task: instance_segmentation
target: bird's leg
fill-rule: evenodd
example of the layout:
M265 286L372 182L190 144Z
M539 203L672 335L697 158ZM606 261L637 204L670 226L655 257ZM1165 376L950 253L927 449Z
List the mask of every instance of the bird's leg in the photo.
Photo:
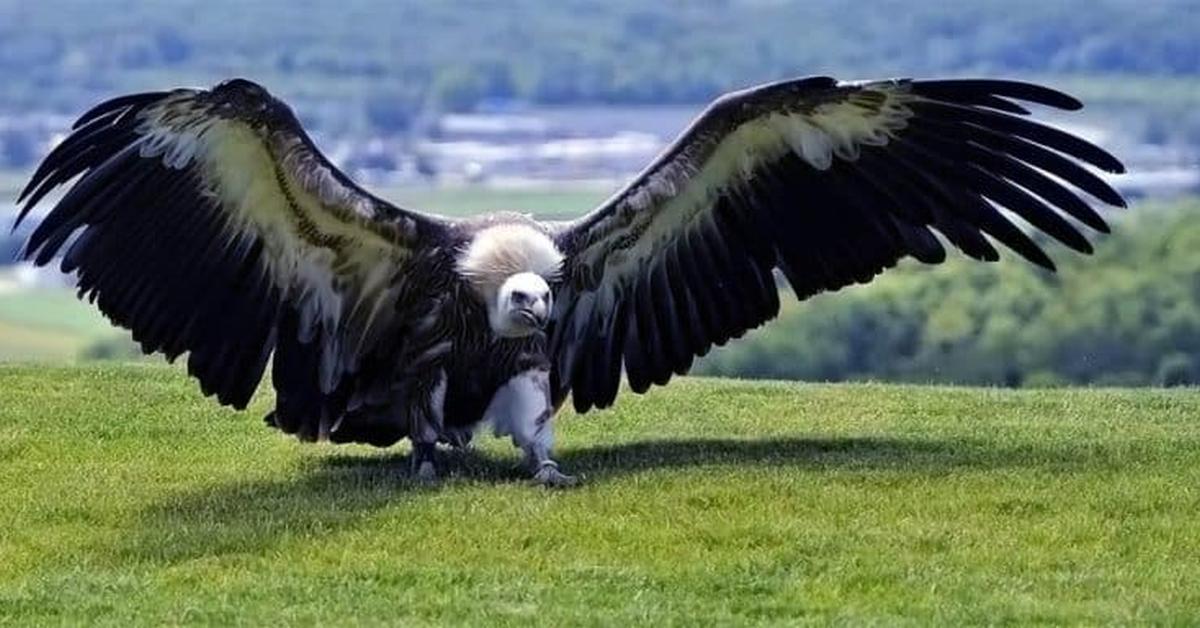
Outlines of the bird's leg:
M552 487L565 487L574 486L577 482L577 478L561 472L558 464L551 456L553 441L553 414L548 410L536 416L520 429L513 432L514 443L524 451L524 464L536 483Z
M415 478L424 482L434 482L437 478L437 473L435 461L436 444L431 442L420 442L414 441L413 445L412 462L412 472Z
M416 382L412 390L414 402L409 410L411 415L410 436L413 444L412 463L412 472L417 479L426 482L436 481L438 475L435 463L436 443L443 424L442 419L447 380L443 371L437 371L437 376L429 381Z
M514 444L524 452L525 464L536 483L551 487L567 487L577 484L577 478L562 473L550 454L553 444L553 409L550 402L548 370L534 369L517 375L499 389L490 404L486 414L497 436L510 435Z
M539 484L550 487L568 487L575 486L578 482L578 477L562 473L557 462L550 457L549 447L543 446L538 443L533 444L522 446L526 456L526 463L533 473L533 481ZM548 418L545 422L547 432L553 431L549 426L552 420Z

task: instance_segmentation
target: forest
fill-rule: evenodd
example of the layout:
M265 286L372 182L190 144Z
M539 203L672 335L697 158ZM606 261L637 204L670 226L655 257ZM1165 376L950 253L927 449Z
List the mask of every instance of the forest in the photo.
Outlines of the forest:
M513 99L541 103L697 103L733 87L790 75L828 73L849 78L957 73L1077 76L1097 82L1093 92L1107 91L1116 99L1190 99L1172 79L1200 73L1197 4L1191 0L1060 0L981 0L960 3L878 0L850 5L836 0L791 1L739 0L646 3L639 0L586 1L414 2L260 0L243 3L183 0L168 2L58 0L0 3L0 110L45 109L74 110L98 95L184 82L207 83L236 73L269 83L290 99L359 101L373 124L402 125L421 108L465 109L487 101ZM1160 89L1148 95L1146 77L1158 77Z
M873 380L1036 386L1071 384L1122 385L1200 385L1200 202L1192 201L1169 206L1143 205L1116 220L1112 235L1097 239L1094 256L1079 256L1045 241L1043 245L1056 254L1057 274L1027 265L1010 253L998 263L983 264L955 255L942 266L925 266L909 260L870 284L818 296L800 304L788 298L778 320L702 360L698 372L714 375L818 381Z

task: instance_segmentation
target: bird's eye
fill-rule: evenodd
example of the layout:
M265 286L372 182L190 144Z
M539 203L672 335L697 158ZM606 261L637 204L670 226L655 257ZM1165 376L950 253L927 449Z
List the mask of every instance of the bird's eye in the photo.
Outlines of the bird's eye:
M514 291L512 294L512 300L517 303L522 303L526 302L529 298L528 294L522 291Z

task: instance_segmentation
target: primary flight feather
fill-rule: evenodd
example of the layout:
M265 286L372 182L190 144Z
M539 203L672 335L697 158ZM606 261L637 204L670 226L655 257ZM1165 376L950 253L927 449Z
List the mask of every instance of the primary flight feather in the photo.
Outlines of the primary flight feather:
M623 374L636 393L688 371L697 356L773 318L779 309L776 269L800 299L872 278L907 255L931 264L946 257L940 236L972 258L993 261L1000 243L1036 265L1054 269L1041 247L1010 216L1083 253L1092 251L1079 226L1108 231L1087 197L1120 207L1125 201L1091 169L1122 172L1122 163L1102 149L1073 135L1029 120L1021 101L1072 111L1082 104L1065 94L1033 84L996 80L892 80L848 83L817 76L769 84L721 96L633 181L593 211L573 222L545 223L508 212L458 221L398 207L359 188L320 154L288 107L253 82L235 78L209 90L183 89L114 98L85 113L40 165L22 194L19 223L52 188L76 181L31 234L24 256L43 266L62 253L62 270L76 273L79 292L132 334L145 351L186 358L203 391L239 409L247 405L270 362L277 399L267 423L303 439L390 445L407 436L414 443L414 469L431 478L436 442L463 445L486 420L523 450L536 481L551 485L573 484L551 459L553 414L569 395L580 412L613 404Z

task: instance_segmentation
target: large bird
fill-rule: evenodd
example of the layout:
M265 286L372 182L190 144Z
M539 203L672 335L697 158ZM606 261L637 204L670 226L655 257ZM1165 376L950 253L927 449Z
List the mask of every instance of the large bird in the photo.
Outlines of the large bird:
M780 308L777 269L799 299L868 281L906 256L931 264L945 259L944 240L976 260L998 260L997 241L1036 265L1053 270L1053 263L1013 216L1078 252L1092 251L1078 224L1106 233L1107 223L1076 190L1110 205L1124 206L1121 196L1086 166L1121 173L1123 164L1100 147L1031 120L1018 100L1073 111L1082 104L1066 94L1033 84L998 80L887 80L850 83L819 77L775 82L717 98L646 170L601 205L575 221L548 223L510 212L457 221L398 207L358 187L318 151L289 107L255 83L235 78L209 90L181 89L116 97L86 112L32 175L18 222L54 188L76 180L31 235L24 255L42 266L62 252L61 270L76 275L79 292L151 352L182 356L204 392L236 408L245 408L270 362L277 401L266 423L302 439L389 445L407 437L414 443L413 468L421 478L434 477L436 443L464 444L485 420L522 449L535 481L549 485L573 484L552 459L552 418L569 394L579 413L613 404L623 375L638 394L689 370L695 358L773 318Z

